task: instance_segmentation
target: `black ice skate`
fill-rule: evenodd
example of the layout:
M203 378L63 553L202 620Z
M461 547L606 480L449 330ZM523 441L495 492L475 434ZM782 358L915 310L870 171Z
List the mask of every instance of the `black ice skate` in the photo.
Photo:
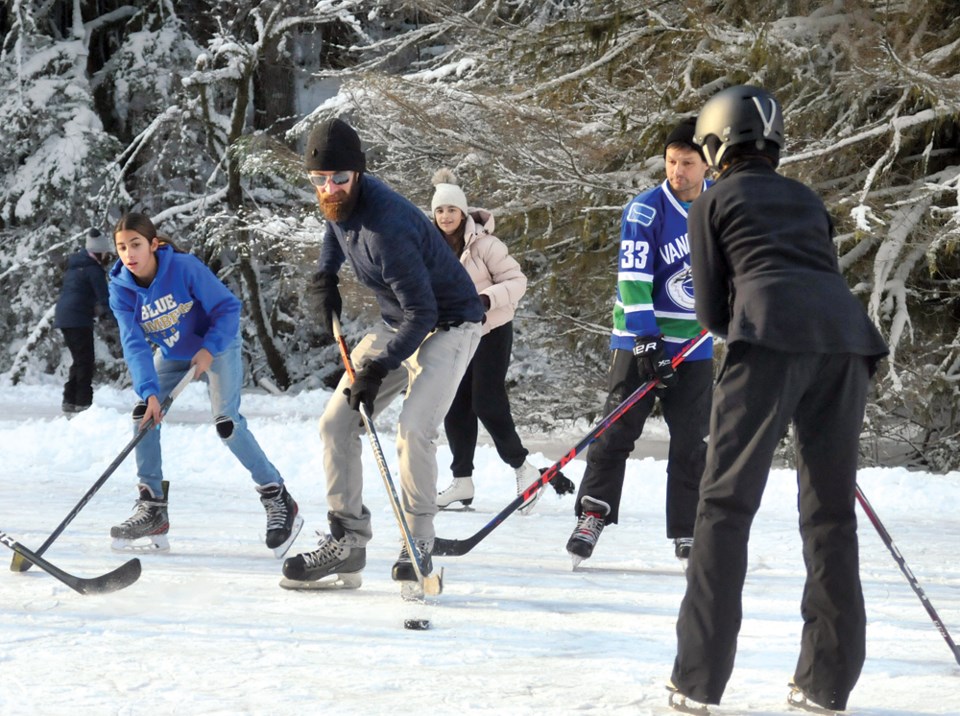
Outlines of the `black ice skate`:
M168 502L165 496L157 497L147 485L141 483L138 487L140 498L136 501L134 514L119 525L111 527L110 534L113 539L111 547L116 551L127 552L157 551L162 552L170 551L167 536L169 525L167 506Z
M689 557L693 544L693 537L681 537L674 539L675 553L676 558L685 562Z
M285 560L282 570L284 577L279 583L282 588L296 590L355 589L360 587L362 582L361 573L365 565L365 548L350 545L343 542L343 534L338 538L330 534L324 535L318 532L320 539L317 550L300 554Z
M401 583L401 597L406 600L415 601L424 600L425 586L429 586L431 595L439 594L442 589L442 569L440 577L425 580L429 585L424 584L419 581L413 562L405 544L403 544L397 560L392 568L391 575L393 580ZM433 570L432 557L434 539L414 539L413 544L419 554L419 563L421 572L424 578L431 574Z
M572 559L573 568L576 569L580 562L590 557L605 526L605 518L610 512L610 506L606 503L584 495L581 499L582 513L567 543L566 548Z
M303 525L304 520L299 514L297 503L292 498L284 485L276 483L256 487L260 495L260 500L266 511L267 520L265 541L268 548L272 549L277 559L283 558L298 535Z

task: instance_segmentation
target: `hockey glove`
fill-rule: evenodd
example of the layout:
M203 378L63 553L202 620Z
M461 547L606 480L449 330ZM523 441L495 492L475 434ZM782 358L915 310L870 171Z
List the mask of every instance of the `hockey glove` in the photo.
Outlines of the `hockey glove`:
M356 374L352 385L344 390L344 394L347 398L349 404L352 409L359 411L361 404L365 407L368 416L373 416L374 402L381 386L383 379L389 371L376 361L371 361L363 366Z
M312 307L316 313L323 335L333 335L332 323L334 313L338 316L342 313L342 298L337 287L339 280L336 274L318 272L314 275L309 291Z
M576 492L576 485L559 470L550 482L550 484L554 489L557 495L572 494ZM541 468L540 470L541 476L546 472L547 468Z
M659 380L658 388L666 388L676 384L677 378L670 358L664 355L662 336L649 336L645 337L636 337L633 351L641 380L645 382L655 379Z

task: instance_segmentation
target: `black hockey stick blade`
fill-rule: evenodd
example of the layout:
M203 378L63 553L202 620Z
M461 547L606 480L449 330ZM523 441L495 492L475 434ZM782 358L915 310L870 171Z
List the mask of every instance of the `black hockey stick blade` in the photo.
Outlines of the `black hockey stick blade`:
M23 546L4 532L0 531L0 542L74 590L83 595L94 594L105 594L120 590L134 583L139 579L141 572L141 565L139 559L135 558L130 560L111 572L92 578L82 578L68 573Z
M98 479L81 498L71 511L44 542L34 553L38 556L43 555L50 546L73 520L149 431L153 426L152 420L139 430ZM193 379L197 370L191 366L161 405L161 411L165 414L176 398ZM32 562L19 553L15 553L11 561L10 570L14 572L25 572L32 566Z
M542 472L540 478L529 486L475 534L463 540L453 540L436 537L434 543L433 555L441 556L464 556L540 489L556 477L563 474L559 471L584 450L644 396L656 387L659 381L655 379L642 384L592 429L577 445L572 448L556 463ZM709 333L704 329L697 336L686 343L683 348L672 360L672 365L676 367L699 346L709 338Z

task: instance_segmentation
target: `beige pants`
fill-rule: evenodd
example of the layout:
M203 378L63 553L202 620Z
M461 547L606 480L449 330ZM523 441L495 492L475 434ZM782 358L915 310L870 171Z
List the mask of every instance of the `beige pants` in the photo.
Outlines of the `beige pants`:
M374 424L377 415L405 390L405 396L396 431L401 504L413 536L417 539L435 538L433 519L436 513L437 475L436 445L440 426L480 340L480 323L466 323L458 327L430 332L416 352L386 376L374 404ZM364 546L372 537L369 511L364 507L362 498L363 480L361 461L362 443L359 413L350 408L342 391L349 386L349 379L345 373L328 403L319 423L320 436L323 443L323 462L327 480L328 518L339 523L345 532L344 541L355 546ZM365 336L350 355L357 370L366 362L381 354L395 332L384 325Z

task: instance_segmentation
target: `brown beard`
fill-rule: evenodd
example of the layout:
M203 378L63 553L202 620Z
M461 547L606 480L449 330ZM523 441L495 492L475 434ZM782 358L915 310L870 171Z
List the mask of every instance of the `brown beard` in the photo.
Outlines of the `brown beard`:
M358 183L356 180L345 198L335 201L330 199L326 196L320 199L320 204L323 215L329 221L342 222L349 218L353 211L356 205L358 196Z

